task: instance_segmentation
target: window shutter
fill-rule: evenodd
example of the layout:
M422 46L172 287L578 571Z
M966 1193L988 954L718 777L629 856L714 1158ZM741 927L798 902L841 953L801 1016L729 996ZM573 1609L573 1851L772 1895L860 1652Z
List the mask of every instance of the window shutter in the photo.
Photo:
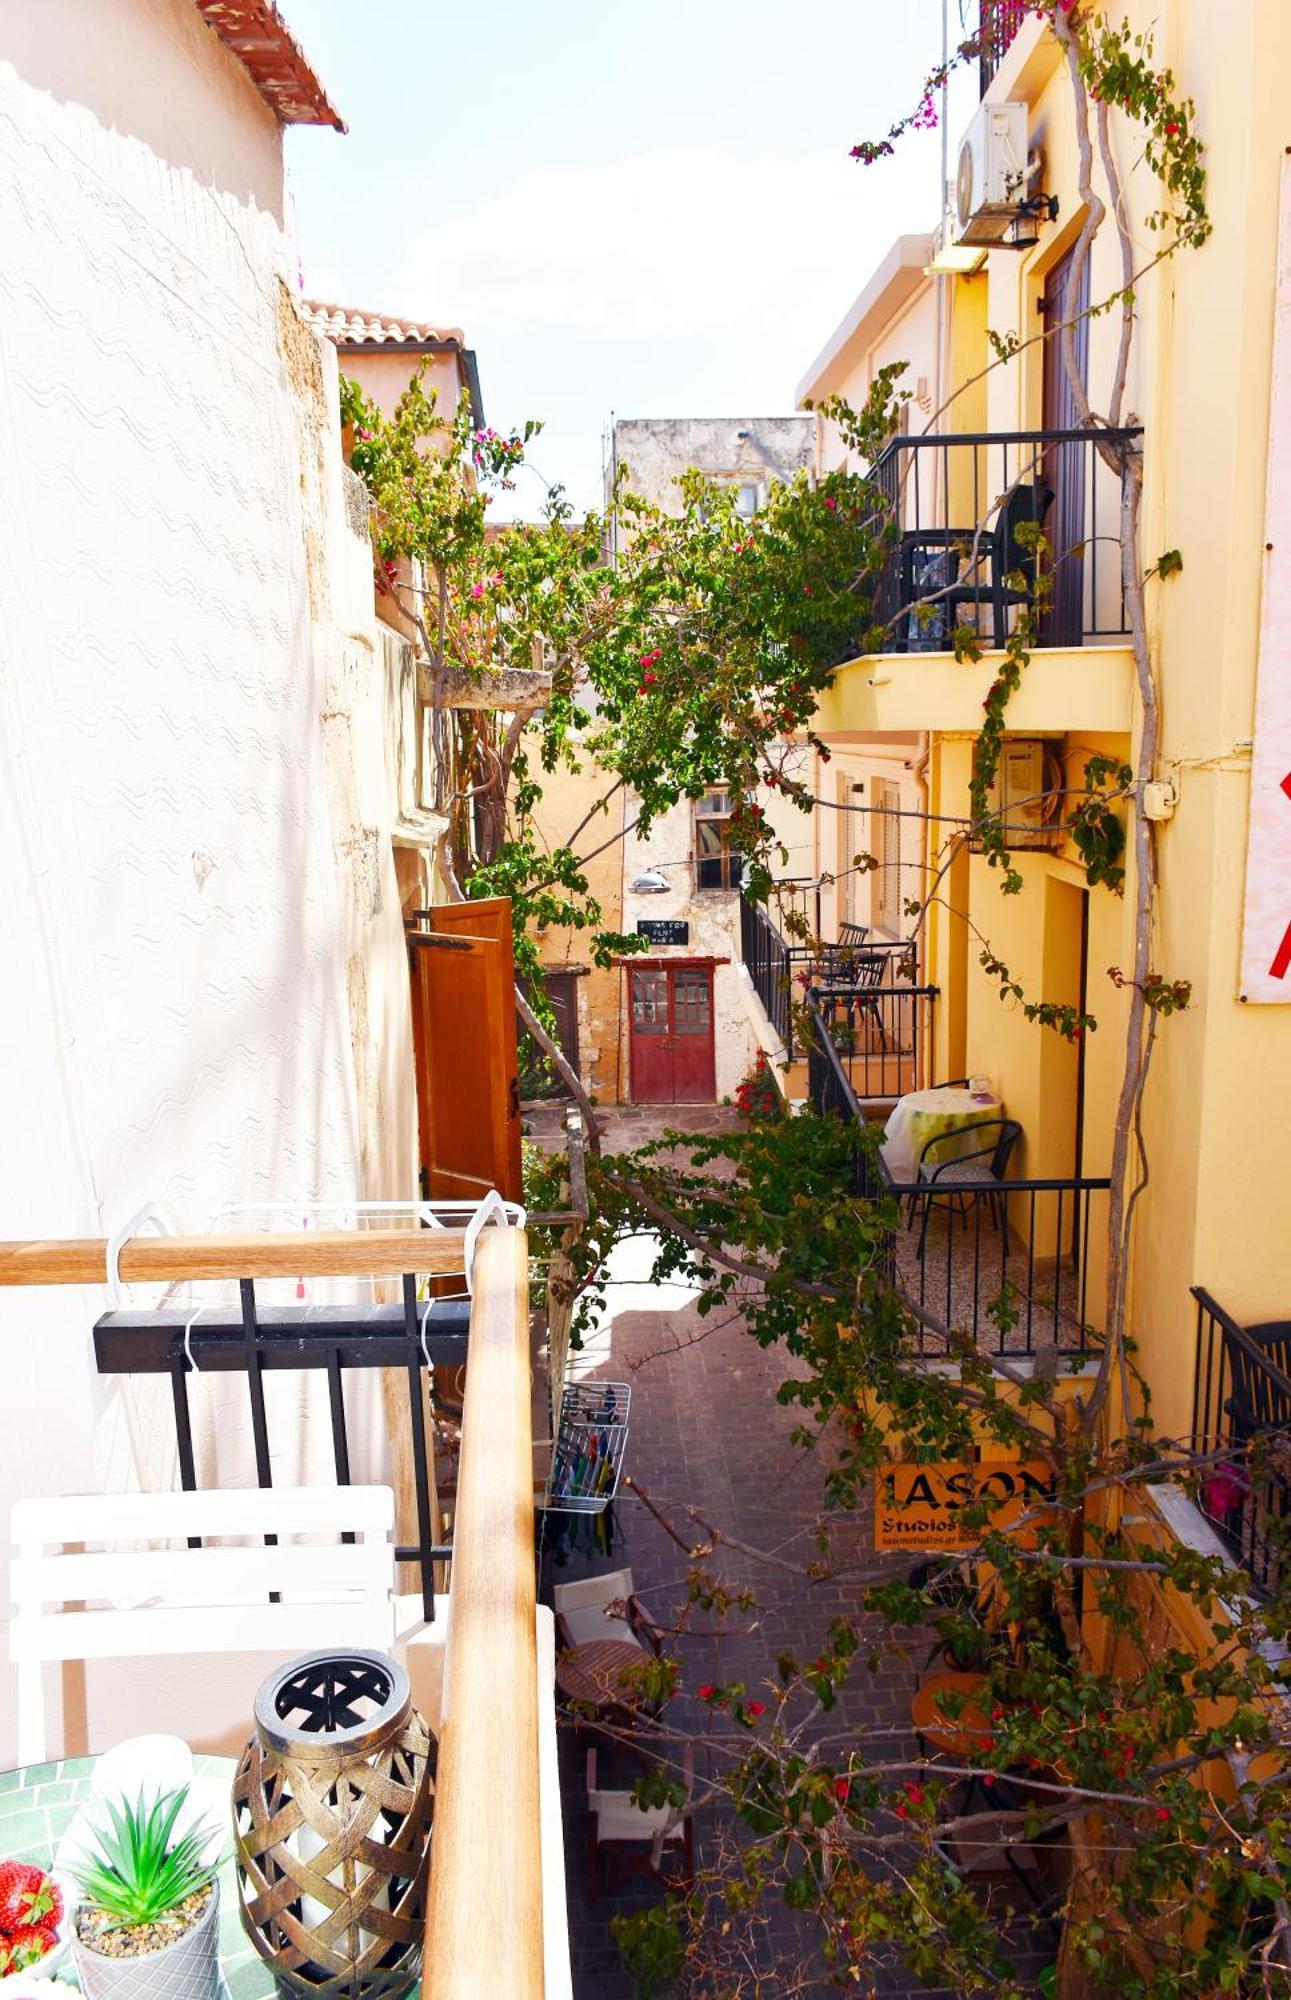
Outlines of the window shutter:
M420 1156L426 1198L473 1199L495 1187L506 1200L522 1200L519 1089L513 951L509 900L498 900L436 905L422 917L427 929L410 935ZM458 940L450 946L434 943L437 938Z

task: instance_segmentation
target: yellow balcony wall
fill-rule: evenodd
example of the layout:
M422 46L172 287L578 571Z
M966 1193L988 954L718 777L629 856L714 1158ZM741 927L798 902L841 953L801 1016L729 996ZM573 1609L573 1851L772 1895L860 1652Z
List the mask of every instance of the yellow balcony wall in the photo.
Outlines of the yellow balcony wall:
M983 704L1005 655L992 651L975 663L960 663L949 652L937 653L888 653L862 657L840 666L830 687L821 696L814 725L826 739L834 732L976 731L981 727ZM1035 651L1007 711L1009 733L1021 735L1071 731L1121 733L1130 730L1133 711L1133 663L1128 644Z

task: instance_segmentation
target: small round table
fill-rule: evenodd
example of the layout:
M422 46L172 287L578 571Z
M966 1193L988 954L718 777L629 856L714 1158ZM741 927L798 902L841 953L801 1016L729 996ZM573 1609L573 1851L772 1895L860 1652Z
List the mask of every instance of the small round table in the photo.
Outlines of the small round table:
M1000 1119L1004 1109L1002 1101L994 1092L975 1093L964 1087L945 1086L907 1093L898 1100L885 1125L882 1156L893 1181L910 1184L917 1180L922 1150L932 1139L946 1136L983 1121ZM937 1152L937 1164L956 1157L957 1147L951 1142ZM965 1140L965 1149L977 1142Z
M611 1707L632 1708L640 1704L642 1697L634 1690L620 1685L620 1676L628 1669L638 1668L651 1657L642 1647L624 1640L608 1639L587 1642L576 1646L557 1658L555 1682L566 1699L601 1708Z
M979 1753L993 1745L995 1728L978 1702L987 1682L982 1672L948 1671L930 1677L917 1688L911 1703L911 1720L916 1733L922 1742L960 1762L975 1762ZM948 1692L957 1698L953 1717L940 1705L940 1698Z
M78 1811L90 1796L90 1779L96 1759L89 1757L48 1763L0 1773L0 1858L26 1860L48 1867ZM220 1962L226 2000L275 2000L275 1981L242 1930L231 1841L218 1870L219 1894ZM193 1777L214 1779L229 1796L236 1767L233 1759L194 1753ZM48 1984L50 2000L78 1990L73 1957L69 1952Z

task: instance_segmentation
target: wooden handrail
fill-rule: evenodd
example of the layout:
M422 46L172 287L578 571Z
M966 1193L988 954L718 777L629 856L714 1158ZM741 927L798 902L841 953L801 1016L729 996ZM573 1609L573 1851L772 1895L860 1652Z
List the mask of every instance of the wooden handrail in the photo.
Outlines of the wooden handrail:
M527 1238L520 1230L488 1227L478 1238L453 1541L453 1556L423 1986L437 2000L476 2000L492 1993L505 2000L543 2000L544 1972Z
M117 1266L122 1282L180 1282L186 1280L239 1280L307 1275L364 1276L461 1273L465 1264L463 1230L375 1229L358 1231L314 1230L280 1234L260 1233L191 1237L142 1235L130 1238L121 1248ZM0 1241L0 1285L84 1285L105 1283L108 1245L104 1239L39 1240Z

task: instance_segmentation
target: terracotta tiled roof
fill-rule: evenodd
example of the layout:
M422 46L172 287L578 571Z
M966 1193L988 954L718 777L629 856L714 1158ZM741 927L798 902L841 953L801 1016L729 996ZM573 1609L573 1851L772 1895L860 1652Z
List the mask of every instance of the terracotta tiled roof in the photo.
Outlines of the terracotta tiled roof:
M460 348L464 343L461 328L442 328L409 319L401 319L324 302L305 300L301 302L306 316L317 331L341 347L453 343Z
M263 98L282 124L330 125L343 134L347 129L273 0L196 0L197 7L211 28L241 62Z

